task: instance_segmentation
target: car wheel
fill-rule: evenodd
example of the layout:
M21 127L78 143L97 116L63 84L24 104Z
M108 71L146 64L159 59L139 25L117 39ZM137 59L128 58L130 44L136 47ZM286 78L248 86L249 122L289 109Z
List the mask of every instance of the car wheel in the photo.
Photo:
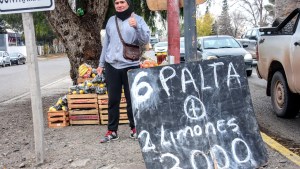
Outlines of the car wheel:
M271 85L271 100L273 108L275 112L278 117L288 118L292 118L296 116L297 115L299 111L300 105L297 101L299 101L299 96L295 94L290 91L287 84L286 79L282 72L276 71L272 78Z
M247 77L250 77L252 74L252 70L247 70L246 73L247 73Z
M5 67L6 65L4 61L3 60L2 67Z

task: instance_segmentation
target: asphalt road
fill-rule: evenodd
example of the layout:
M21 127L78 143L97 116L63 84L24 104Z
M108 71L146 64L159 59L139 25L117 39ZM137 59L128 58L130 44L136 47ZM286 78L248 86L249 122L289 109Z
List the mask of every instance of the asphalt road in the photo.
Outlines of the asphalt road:
M30 90L30 83L28 71L28 64L23 65L15 65L8 67L0 67L0 91L1 95L0 99L0 103L29 92ZM42 87L67 76L69 76L70 65L67 57L60 57L58 58L53 58L49 59L45 58L38 58L40 85Z
M273 111L270 97L266 96L266 92L265 90L267 85L266 81L258 78L255 71L253 76L249 77L248 80L254 109L257 120L262 131L275 138L282 143L286 143L287 148L299 150L297 151L300 152L300 115L293 119L286 119L277 117Z

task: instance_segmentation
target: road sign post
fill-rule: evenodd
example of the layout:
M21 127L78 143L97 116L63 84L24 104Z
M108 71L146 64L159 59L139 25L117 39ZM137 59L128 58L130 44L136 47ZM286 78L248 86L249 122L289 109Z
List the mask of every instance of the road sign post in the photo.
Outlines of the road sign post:
M25 0L27 1L15 0L0 0L0 14L8 14L17 13L32 12L43 11L52 10L55 8L54 1L54 0L31 1Z
M31 1L5 0L0 0L0 14L5 14L22 13L22 17L25 36L25 40L27 52L27 61L30 85L31 98L32 112L33 117L34 137L35 145L36 161L38 165L44 163L44 127L43 116L40 83L37 56L37 50L35 36L34 24L32 14L30 12L54 10L54 0Z
M43 117L42 104L40 84L39 73L38 68L37 57L37 50L35 38L34 24L33 21L32 13L22 13L22 17L24 30L25 34L25 40L27 51L27 61L29 76L30 86L31 100L33 120L34 134L35 147L36 159L37 164L42 164L44 161L44 126Z

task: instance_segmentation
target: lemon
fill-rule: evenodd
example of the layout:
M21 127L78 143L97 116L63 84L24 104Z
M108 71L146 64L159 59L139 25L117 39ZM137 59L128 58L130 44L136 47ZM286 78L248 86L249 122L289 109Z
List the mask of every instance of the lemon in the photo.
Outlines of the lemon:
M106 84L102 83L100 84L99 85L100 89L101 88L105 87L105 85Z
M89 87L91 87L93 84L90 82L88 82L87 85Z
M81 90L80 89L79 94L84 94L84 92L85 91Z

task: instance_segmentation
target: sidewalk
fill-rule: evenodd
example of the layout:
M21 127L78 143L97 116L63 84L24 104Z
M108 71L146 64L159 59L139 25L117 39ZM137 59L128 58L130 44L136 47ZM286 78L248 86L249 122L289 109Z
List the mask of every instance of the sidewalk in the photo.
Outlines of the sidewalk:
M50 106L56 103L57 99L68 93L67 92L72 83L70 78L66 77L42 89L45 136L45 163L38 167L35 166L35 157L31 107L30 100L30 94L17 100L14 100L1 106L0 113L0 121L1 119L0 129L2 134L0 141L0 168L38 168L44 169L53 168L73 168L96 169L145 169L145 165L143 159L139 143L129 138L129 129L128 125L119 125L119 140L104 144L99 143L100 138L104 135L107 129L105 125L91 125L73 126L57 129L52 129L47 127L47 111ZM300 167L290 161L285 157L266 145L269 157L269 162L262 168L269 169L281 168L284 169L300 169Z

